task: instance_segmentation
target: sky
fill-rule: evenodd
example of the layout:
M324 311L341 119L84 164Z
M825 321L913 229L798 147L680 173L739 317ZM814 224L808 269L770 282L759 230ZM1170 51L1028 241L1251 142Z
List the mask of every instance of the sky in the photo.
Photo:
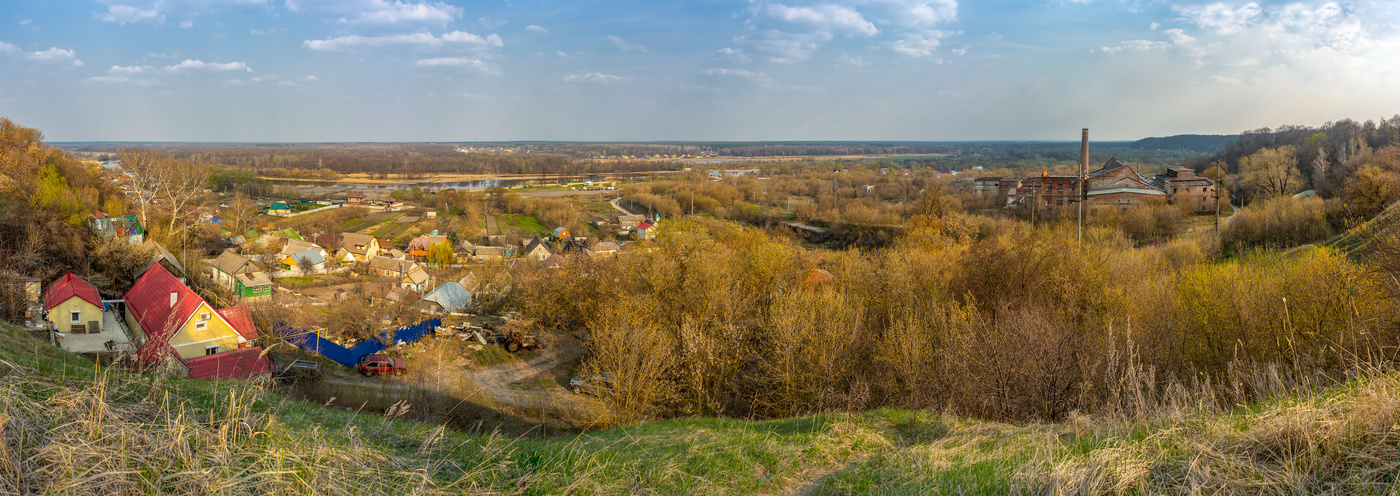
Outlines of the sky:
M1362 121L1400 115L1400 1L1230 1L1074 0L1027 2L1000 0L704 0L663 2L620 0L4 0L0 2L0 116L42 131L50 141L173 141L272 142L569 140L573 141L840 140L1076 140L1085 126L1095 140L1125 140L1186 133L1226 134L1287 124L1312 125L1348 118Z

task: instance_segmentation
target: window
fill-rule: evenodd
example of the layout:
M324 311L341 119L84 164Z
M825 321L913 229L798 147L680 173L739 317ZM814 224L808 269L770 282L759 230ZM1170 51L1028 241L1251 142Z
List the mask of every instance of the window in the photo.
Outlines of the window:
M196 323L195 330L198 331L202 331L206 329L207 329L207 322L203 321L201 321Z
M216 354L219 350L219 346L214 345L212 346L206 346L205 351L205 356Z
M81 323L81 311L70 311L70 323Z

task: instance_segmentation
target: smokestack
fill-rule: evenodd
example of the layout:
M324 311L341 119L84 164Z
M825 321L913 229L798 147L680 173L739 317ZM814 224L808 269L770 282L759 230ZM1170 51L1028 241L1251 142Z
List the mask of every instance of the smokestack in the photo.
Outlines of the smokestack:
M1089 129L1084 127L1082 130L1082 135L1080 155L1080 175L1081 179L1084 178L1087 172L1088 163Z

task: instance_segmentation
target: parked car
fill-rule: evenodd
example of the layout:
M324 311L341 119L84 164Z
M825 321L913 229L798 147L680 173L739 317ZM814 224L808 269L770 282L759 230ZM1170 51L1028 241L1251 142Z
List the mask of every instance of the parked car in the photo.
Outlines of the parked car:
M304 381L320 381L324 375L320 364L316 362L307 360L296 360L289 363L277 365L273 373L273 378L280 383L288 383Z
M615 392L615 379L609 374L603 374L587 377L580 375L574 375L571 379L569 384L572 391L578 394L590 394L596 396L601 396L606 393L610 394Z
M359 361L357 368L364 376L378 375L393 375L407 371L407 367L403 359L380 354L372 354L364 357Z

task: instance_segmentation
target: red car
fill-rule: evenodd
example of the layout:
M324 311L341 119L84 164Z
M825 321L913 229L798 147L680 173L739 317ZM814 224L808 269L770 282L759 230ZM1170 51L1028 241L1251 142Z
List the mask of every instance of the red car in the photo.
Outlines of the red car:
M372 354L364 357L360 360L357 369L365 376L376 375L391 375L407 371L405 363L402 359L380 354Z

